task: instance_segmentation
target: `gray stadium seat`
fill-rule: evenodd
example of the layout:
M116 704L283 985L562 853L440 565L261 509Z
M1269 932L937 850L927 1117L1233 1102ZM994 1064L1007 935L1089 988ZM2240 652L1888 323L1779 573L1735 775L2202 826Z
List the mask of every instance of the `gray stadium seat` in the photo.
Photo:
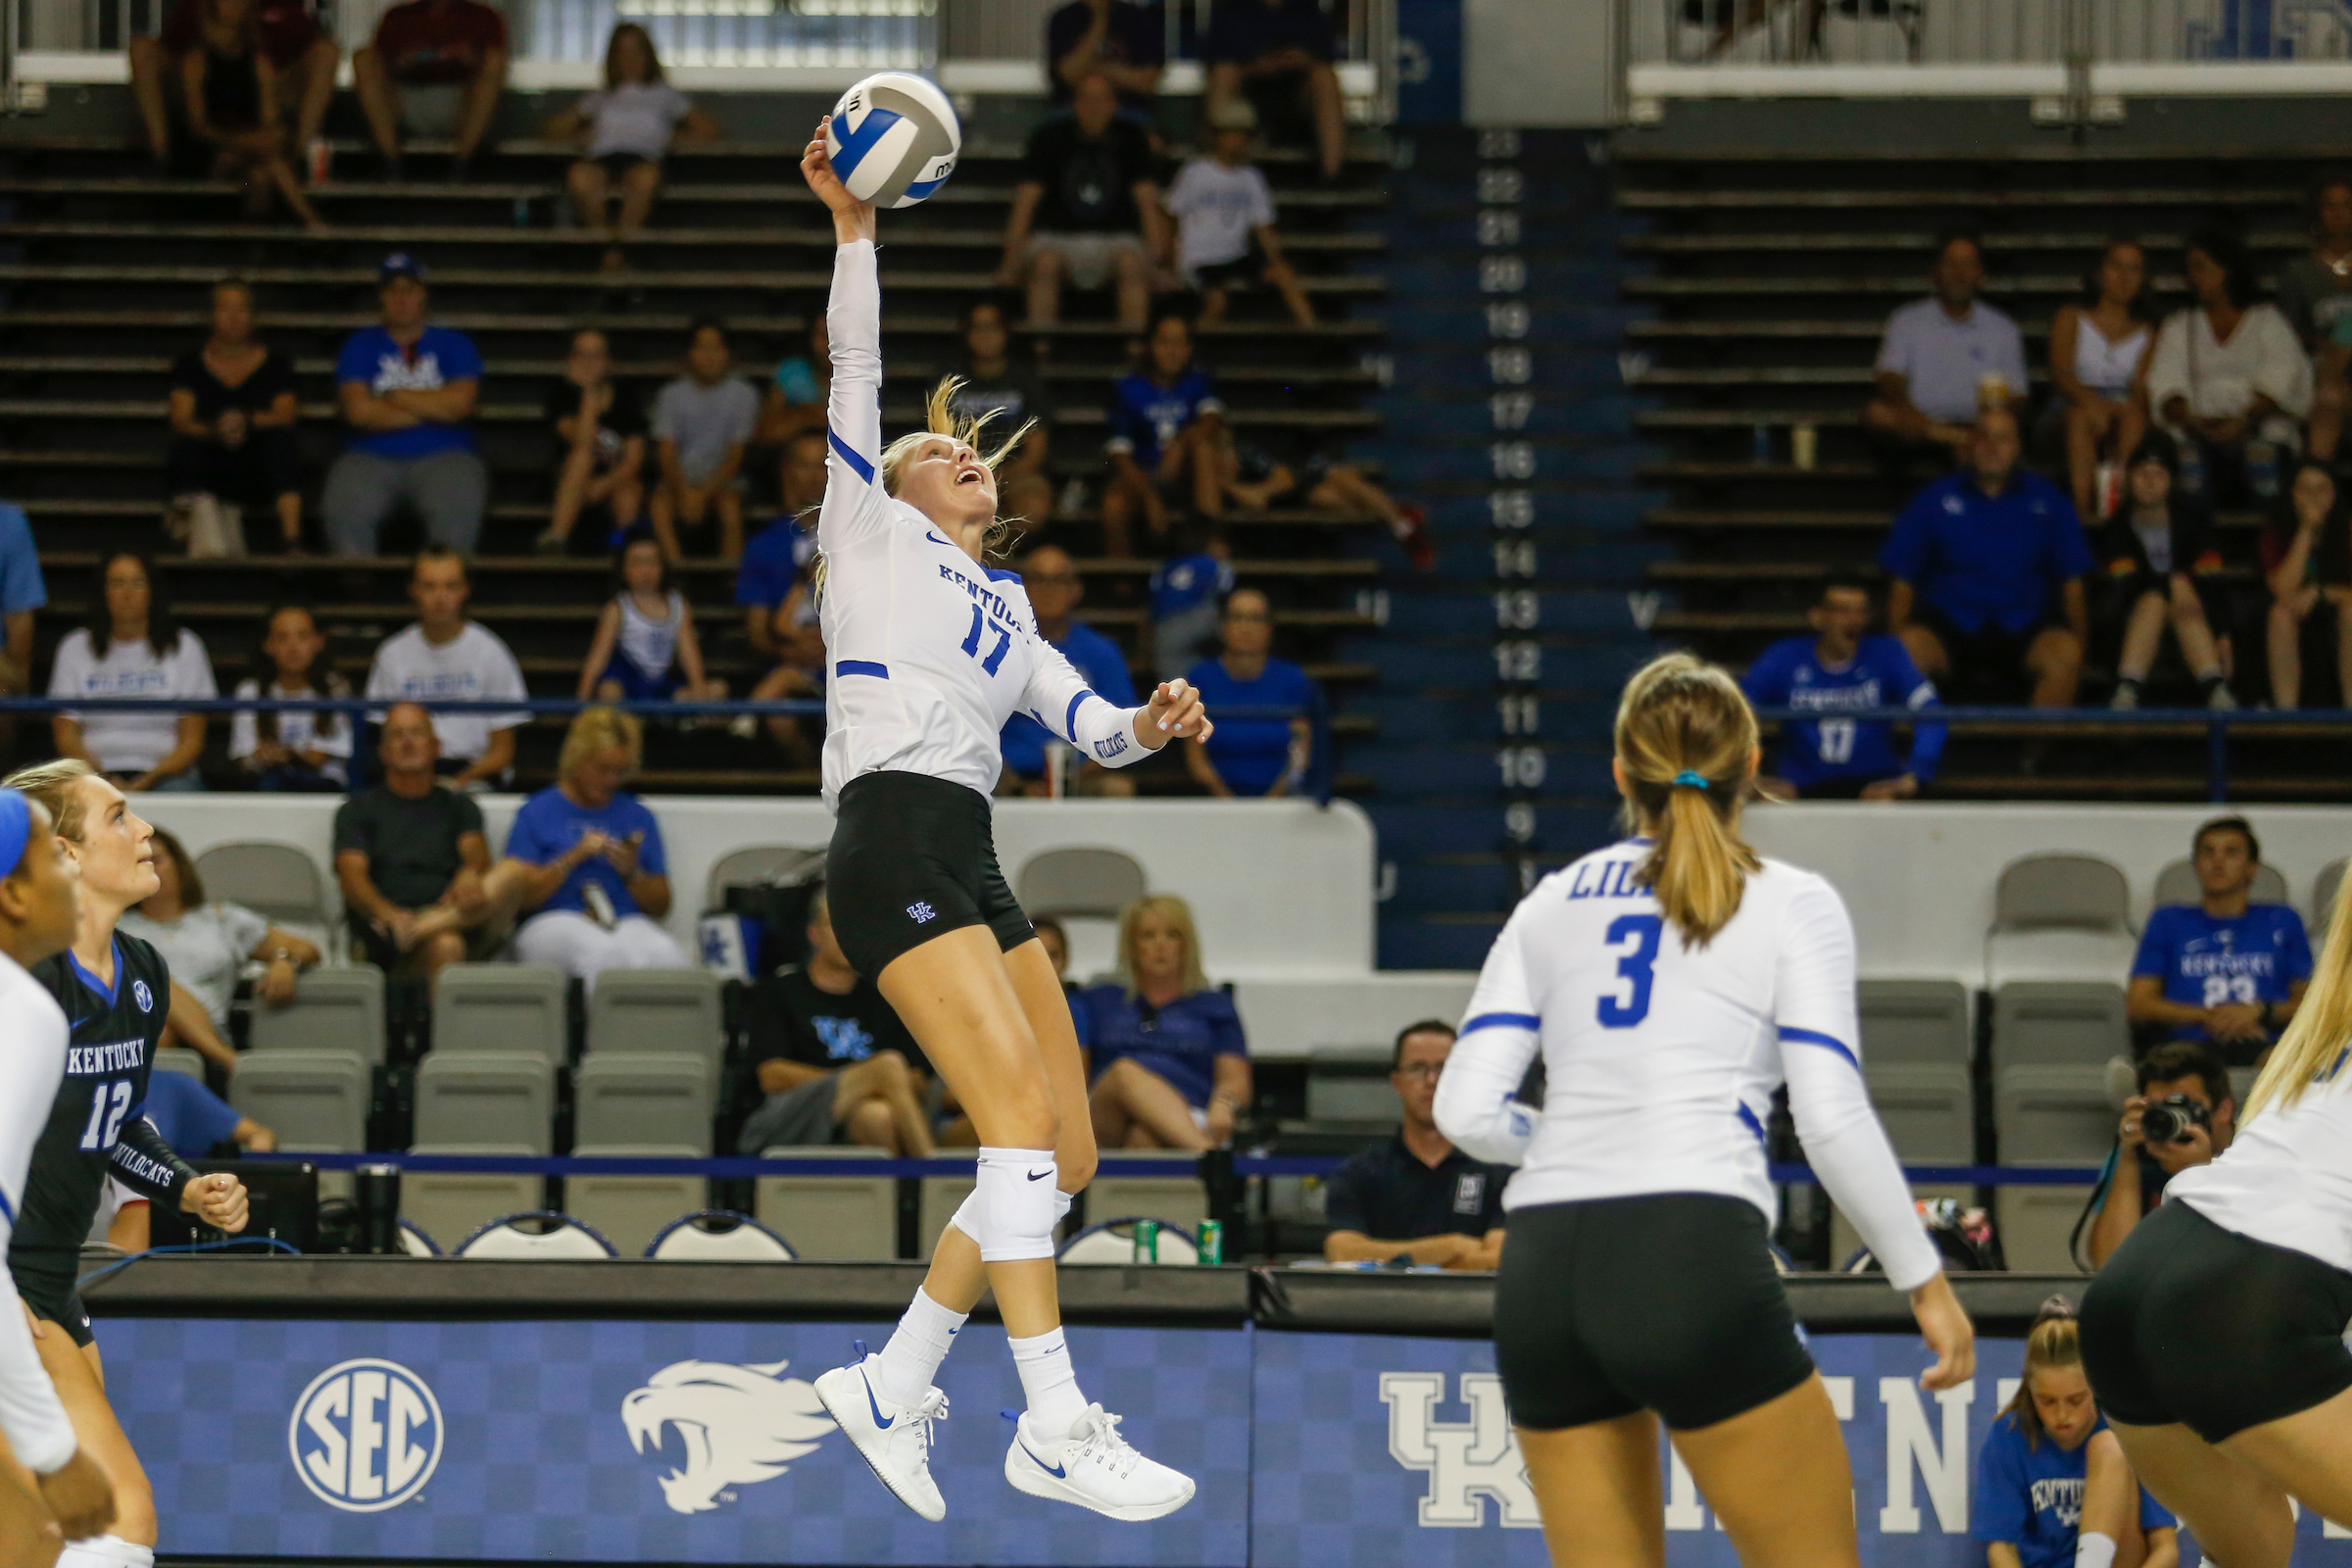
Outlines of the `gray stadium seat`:
M2102 1161L2113 1145L2118 1116L2102 1064L2063 1063L2007 1067L1997 1075L1994 1088L1996 1133L2000 1162L2020 1166L2094 1166ZM2017 1271L2074 1272L2067 1241L2091 1190L2088 1186L2003 1187L1997 1195L1996 1215L2009 1267Z
M2324 866L2315 879L2308 909L2308 931L2315 950L2328 927L2338 890L2344 878L2347 861L2341 858Z
M721 857L711 867L707 882L705 909L721 908L725 891L728 887L766 884L793 885L822 877L825 849L801 846L760 845L740 848Z
M1121 1175L1121 1166L1131 1162L1189 1158L1180 1152L1102 1151L1099 1153L1097 1175L1086 1191L1089 1220L1147 1216L1196 1231L1208 1212L1205 1189L1197 1176Z
M2001 1075L2013 1066L2078 1063L2100 1067L2113 1056L2130 1054L2129 1030L2120 969L2116 980L2072 982L2015 981L1996 990L1990 1059L1996 1085Z
M695 1175L624 1175L575 1174L564 1177L564 1213L596 1229L622 1256L641 1257L662 1231L683 1216L706 1209L709 1200L706 1178ZM707 1138L700 1148L682 1145L578 1143L573 1151L576 1157L699 1157L709 1150Z
M712 1083L703 1064L677 1053L607 1052L584 1059L575 1073L575 1142L581 1146L634 1144L681 1148L698 1156L710 1154L712 1135Z
M1975 1118L1971 1073L1963 1063L1886 1062L1865 1054L1865 1077L1870 1098L1899 1158L1906 1164L1972 1164L1975 1145Z
M418 1065L416 1082L415 1141L418 1147L532 1154L552 1152L555 1101L554 1070L534 1053L485 1053L429 1055Z
M601 1052L648 1053L662 1052L690 1054L705 1062L715 1080L725 1041L719 976L700 968L615 969L600 973L590 996L587 1012L587 1053L591 1058Z
M400 1217L452 1250L481 1227L503 1216L541 1209L544 1201L544 1180L536 1175L512 1173L424 1171L403 1168ZM529 1154L536 1151L514 1146L483 1148L440 1147L418 1144L411 1152L417 1154Z
M898 1207L896 1179L884 1175L763 1176L757 1180L755 1211L760 1222L782 1236L800 1258L810 1260L888 1260L897 1256ZM885 1151L856 1146L778 1147L761 1151L761 1157L799 1157L886 1158ZM950 1204L938 1222L943 1226L956 1205Z
M1305 1110L1309 1120L1395 1125L1401 1115L1401 1105L1387 1073L1387 1056L1376 1062L1347 1062L1316 1059L1310 1062L1305 1091Z
M1869 1064L1967 1064L1973 1056L1969 993L1955 980L1862 980L1857 988L1862 1058Z
M543 1056L551 1066L563 1064L568 1054L567 977L555 967L492 963L457 963L442 969L435 986L431 1012L432 1050L438 1054L493 1052L533 1054Z
M568 1215L516 1212L467 1237L454 1252L460 1258L545 1260L607 1260L618 1254L607 1240Z
M917 1235L917 1256L929 1257L952 1217L976 1185L971 1175L927 1176L920 1179ZM789 1239L793 1234L789 1227L778 1226Z
M657 1260L685 1261L792 1262L798 1259L785 1240L750 1216L721 1210L710 1210L678 1219L657 1237L644 1255Z
M2155 906L2199 904L2202 897L2192 859L2184 858L2166 866L2156 879L2152 901ZM2259 904L2290 904L2289 889L2284 875L2274 866L2266 862L2257 864L2251 902Z
M177 1071L202 1080L205 1072L205 1057L193 1050L181 1047L160 1049L156 1054L152 1065L155 1070Z
M1124 851L1104 848L1069 848L1047 851L1031 858L1019 871L1016 895L1024 909L1033 914L1089 916L1115 919L1126 906L1146 894L1148 883L1143 865Z
M2004 868L1995 887L1995 918L1985 940L1986 987L1996 991L2009 982L2118 978L2127 972L2135 949L2130 915L2128 883L2121 869L2101 858L2074 855L2037 855L2021 858Z
M310 938L325 952L339 906L318 861L305 850L295 845L267 841L234 841L216 845L196 857L196 867L209 901L240 905L264 916L273 924Z
M366 1121L370 1101L371 1077L368 1061L354 1051L323 1050L285 1050L246 1055L231 1080L229 1102L238 1112L274 1130L280 1152L357 1152L366 1149Z
M359 1053L370 1066L383 1064L385 1050L385 979L381 970L368 966L314 969L300 977L292 1003L281 1008L255 1006L251 1019L249 1050L254 1056L285 1050L344 1049Z

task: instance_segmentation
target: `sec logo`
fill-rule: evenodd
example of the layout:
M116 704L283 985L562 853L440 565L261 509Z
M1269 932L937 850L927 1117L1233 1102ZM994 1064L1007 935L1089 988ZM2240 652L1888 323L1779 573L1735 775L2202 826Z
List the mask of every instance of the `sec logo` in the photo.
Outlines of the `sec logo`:
M303 1393L290 1418L288 1441L293 1466L310 1492L338 1510L375 1512L395 1507L419 1494L434 1472L442 1454L444 1428L440 1408L429 1387L412 1371L388 1360L365 1358L343 1362L318 1375Z
M134 980L132 988L133 1000L143 1014L152 1010L153 997L149 986L142 980Z

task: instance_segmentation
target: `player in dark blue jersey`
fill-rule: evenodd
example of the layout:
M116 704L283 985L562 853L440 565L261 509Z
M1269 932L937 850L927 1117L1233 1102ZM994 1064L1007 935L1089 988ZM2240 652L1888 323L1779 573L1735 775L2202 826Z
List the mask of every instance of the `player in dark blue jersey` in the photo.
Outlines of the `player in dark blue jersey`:
M122 792L80 760L58 760L22 770L6 781L48 811L60 846L78 871L80 910L71 948L28 970L64 1010L69 1030L63 1080L36 1144L8 1252L10 1273L38 1325L40 1354L79 1441L115 1481L118 1509L112 1534L67 1544L58 1568L152 1568L157 1526L153 1494L128 1440L106 1399L98 1350L75 1290L80 1243L89 1235L110 1176L155 1202L171 1203L226 1232L244 1228L248 1200L233 1174L201 1175L173 1153L142 1112L153 1056L172 1004L168 965L152 946L115 930L122 913L157 891L152 828L132 813Z
M1809 615L1816 634L1774 644L1751 664L1741 684L1750 702L1759 707L1786 707L1822 713L1818 720L1784 723L1776 775L1799 797L1818 799L1900 800L1914 796L1933 779L1946 735L1942 723L1915 722L1908 757L1896 755L1892 722L1838 716L1888 706L1929 711L1936 706L1936 695L1896 637L1866 635L1872 608L1869 588L1859 576L1831 577Z
M2162 906L2151 913L2132 966L2127 997L2128 1015L2133 1024L2168 1028L2174 1039L2208 1041L2228 1064L2249 1065L2277 1040L2300 1004L2314 970L2313 956L2302 919L2291 906L2250 901L2259 862L2259 843L2244 818L2225 815L2200 826L2191 851L2201 896L2199 905Z
M1113 383L1107 409L1110 480L1103 497L1102 521L1107 554L1130 556L1130 519L1140 510L1155 544L1166 536L1171 522L1169 495L1188 497L1194 510L1206 517L1220 514L1223 505L1223 405L1207 372L1193 364L1190 327L1181 316L1167 315L1153 324L1143 368Z

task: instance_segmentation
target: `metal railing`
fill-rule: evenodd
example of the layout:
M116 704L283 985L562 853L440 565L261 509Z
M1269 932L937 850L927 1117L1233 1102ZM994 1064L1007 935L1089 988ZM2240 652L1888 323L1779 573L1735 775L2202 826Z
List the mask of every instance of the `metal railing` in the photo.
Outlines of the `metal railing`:
M935 71L940 57L939 0L513 0L508 10L520 59L552 62L600 63L613 25L625 20L648 28L665 64L687 67Z

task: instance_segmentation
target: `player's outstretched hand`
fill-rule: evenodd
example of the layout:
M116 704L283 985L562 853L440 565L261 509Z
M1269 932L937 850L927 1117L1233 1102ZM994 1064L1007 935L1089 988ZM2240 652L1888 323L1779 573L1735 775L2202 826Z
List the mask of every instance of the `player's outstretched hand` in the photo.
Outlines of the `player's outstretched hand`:
M1956 1387L1972 1379L1975 1367L1975 1336L1972 1322L1952 1291L1946 1276L1940 1272L1910 1293L1911 1305L1923 1339L1937 1358L1936 1364L1920 1377L1921 1387L1933 1392Z
M1205 741L1214 731L1199 693L1181 678L1161 683L1153 692L1146 708L1138 715L1135 727L1139 741L1148 749L1156 750L1178 736Z
M84 1450L77 1450L59 1471L35 1478L44 1506L56 1522L65 1542L82 1541L102 1535L118 1516L114 1490L107 1474Z
M248 1219L248 1194L241 1181L233 1173L222 1172L199 1177L182 1187L181 1208L205 1223L229 1234L241 1233Z
M829 116L821 120L813 137L805 150L801 168L806 182L835 217L837 238L847 239L844 224L855 230L856 237L873 238L875 207L870 203L858 201L848 189L832 167L827 147Z

